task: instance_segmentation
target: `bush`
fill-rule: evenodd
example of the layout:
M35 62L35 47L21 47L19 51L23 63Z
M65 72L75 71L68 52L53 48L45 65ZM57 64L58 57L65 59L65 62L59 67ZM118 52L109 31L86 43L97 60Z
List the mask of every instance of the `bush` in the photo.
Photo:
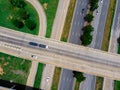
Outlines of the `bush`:
M12 21L14 25L18 28L20 28L20 29L24 27L24 24L21 20L17 19L13 19Z
M117 40L117 41L120 46L120 36Z
M27 5L26 4L24 0L9 0L10 2L14 7L23 8Z
M86 33L90 34L94 29L91 25L86 25L88 26L84 26L82 29L83 32Z
M85 78L82 72L73 71L74 76L77 80L77 81L81 83L81 82L85 80Z
M86 46L90 44L92 41L92 35L87 33L83 33L83 34L80 38L82 42L82 45Z
M93 11L98 8L98 0L89 0L90 4L90 10Z
M34 30L36 27L36 23L32 20L27 20L26 19L25 24L30 30Z
M92 14L88 14L84 17L85 21L90 22L93 20L94 16Z
M20 18L24 20L25 20L29 19L30 15L26 10L22 9L21 8L18 12Z

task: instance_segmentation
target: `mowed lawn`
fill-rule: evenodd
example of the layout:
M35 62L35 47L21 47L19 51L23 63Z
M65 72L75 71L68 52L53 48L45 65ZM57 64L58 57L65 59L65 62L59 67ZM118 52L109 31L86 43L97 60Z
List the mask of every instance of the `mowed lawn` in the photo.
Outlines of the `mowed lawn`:
M18 11L18 8L12 7L12 5L10 4L9 0L0 0L0 26L1 26L13 29L19 31L28 33L36 35L38 34L39 26L39 19L38 15L36 11L30 3L26 2L28 4L24 7L26 8L24 9L28 11L30 15L30 19L35 21L36 23L36 28L34 30L30 30L25 26L21 29L18 28L13 25L12 21L11 21L13 17L16 17L15 13Z
M47 19L47 26L46 37L49 38L50 38L52 30L52 28L54 20L56 13L57 8L59 0L39 0L40 2L43 6L45 10ZM45 4L46 2L46 6Z
M29 69L31 65L31 62L27 60L20 58L19 58L12 56L6 54L0 53L0 79L8 81L12 80L13 82L25 85L26 83L29 72Z

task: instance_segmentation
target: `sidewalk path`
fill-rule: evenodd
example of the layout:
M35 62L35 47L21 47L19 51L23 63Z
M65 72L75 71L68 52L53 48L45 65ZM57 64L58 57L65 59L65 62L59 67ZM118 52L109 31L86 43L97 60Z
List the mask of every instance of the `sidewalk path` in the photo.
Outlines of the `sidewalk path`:
M60 40L62 33L64 25L65 19L66 19L67 11L69 4L70 0L59 0L59 2L56 14L53 25L52 30L51 38L53 39ZM54 74L55 66L54 65L46 64L45 68L44 69L42 79L41 84L40 88L41 86L41 89L47 90L51 90L52 82Z

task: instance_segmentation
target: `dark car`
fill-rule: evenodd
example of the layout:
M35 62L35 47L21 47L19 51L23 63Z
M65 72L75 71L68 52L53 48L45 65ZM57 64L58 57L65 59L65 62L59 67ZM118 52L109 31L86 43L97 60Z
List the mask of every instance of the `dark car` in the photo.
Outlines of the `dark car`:
M34 42L29 42L30 45L34 46L38 46L38 44Z
M44 48L48 48L48 46L43 44L39 44L39 47Z

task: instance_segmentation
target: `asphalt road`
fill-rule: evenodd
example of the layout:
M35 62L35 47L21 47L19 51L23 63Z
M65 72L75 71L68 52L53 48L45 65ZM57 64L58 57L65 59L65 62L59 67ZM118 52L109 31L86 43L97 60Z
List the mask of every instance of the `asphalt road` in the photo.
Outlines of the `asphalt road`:
M96 19L95 24L99 24L98 25L98 26L96 25L95 28L97 33L93 36L97 36L95 37L94 37L96 41L94 43L91 47L93 47L97 49L101 49L101 46L104 32L104 28L106 20L108 7L109 5L109 0L104 0L101 6L101 2L99 2L101 7L99 7L101 10L100 9L98 14L100 14L95 17L98 17L94 19ZM76 44L80 44L80 40L79 38L82 33L81 32L81 28L82 28L84 24L84 18L83 20L84 15L86 14L80 14L79 16L79 11L80 13L82 8L80 8L81 6L84 5L87 6L84 4L82 4L83 3L86 2L88 2L88 0L84 0L84 2L82 2L82 3L80 1L80 0L78 0L79 2L78 1L77 5L74 18L73 21L71 30L69 38L69 42L72 43ZM81 90L91 90L95 89L95 85L96 79L95 81L95 76L86 74L85 75L87 78L88 79L84 82L83 83L80 89ZM67 79L67 75L66 73L66 77ZM87 8L88 7L86 7L85 11ZM81 5L78 3L81 3ZM81 16L82 18L80 18ZM99 18L101 19L98 19Z
M94 14L93 12L94 16L94 22L93 20L92 24L94 28L93 36L93 40L91 44L90 43L89 47L99 49L101 49L102 42L104 33L104 29L107 16L107 13L109 5L109 0L103 0L102 4L99 0L99 6L97 10L95 10ZM86 78L87 77L85 81L83 82L82 83L80 87L81 87L80 90L95 90L96 78L94 75L85 74ZM96 12L98 10L99 12L96 16Z
M71 28L71 33L70 31L68 42L71 43L76 44L80 44L80 40L81 28L83 27L84 23L84 16L86 15L87 11L87 6L88 0L77 0L76 3L74 14L74 15ZM74 83L74 79L72 71L67 69L62 69L61 75L59 83L59 90L72 90L73 88ZM83 14L82 15L82 11L81 13L82 9L85 9Z
M94 48L97 49L101 49L102 42L103 38L105 25L107 16L107 13L109 5L110 0L103 0L103 4L102 9L100 13L100 17L99 24L97 30L96 38Z

